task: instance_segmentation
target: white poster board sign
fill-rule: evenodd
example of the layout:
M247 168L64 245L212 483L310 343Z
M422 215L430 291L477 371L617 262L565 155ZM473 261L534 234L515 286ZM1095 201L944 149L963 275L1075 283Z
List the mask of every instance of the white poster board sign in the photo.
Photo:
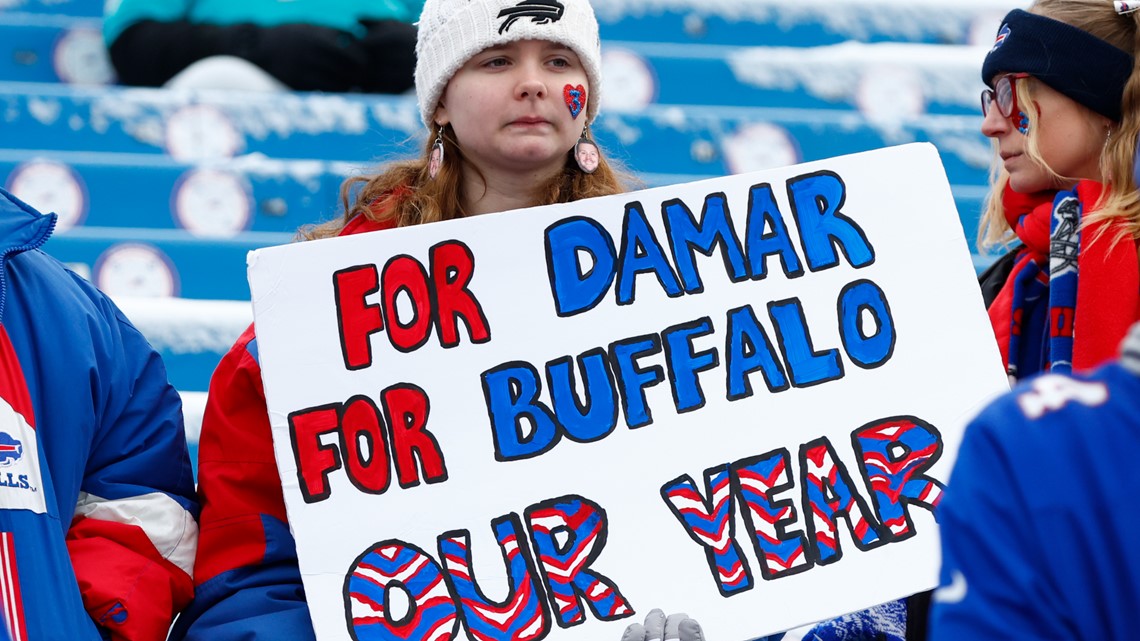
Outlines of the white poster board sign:
M573 203L261 250L250 254L250 275L264 382L285 499L313 621L321 641L386 639L458 640L618 639L624 626L656 607L692 614L715 641L739 641L884 602L935 585L939 553L933 515L966 422L979 405L1007 387L945 174L933 146L916 144L790 167Z

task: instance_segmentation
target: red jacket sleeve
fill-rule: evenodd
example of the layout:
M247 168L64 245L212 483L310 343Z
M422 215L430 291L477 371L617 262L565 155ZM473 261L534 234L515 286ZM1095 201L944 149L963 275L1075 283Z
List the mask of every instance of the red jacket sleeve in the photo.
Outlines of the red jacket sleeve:
M196 598L173 628L170 641L251 641L274 640L307 641L315 639L298 566L295 544L288 526L281 483L275 457L254 332L252 325L220 362L212 378L199 443L199 492L202 504L199 550L195 568ZM377 222L362 216L346 225L343 235L391 228L390 220Z
M196 598L180 617L170 635L172 641L251 641L274 640L307 641L315 639L297 562L295 544L288 527L257 355L256 339L251 326L219 364L212 379L199 444L199 491L202 503L200 543L195 569Z
M199 446L199 492L202 504L199 550L195 570L195 582L201 584L227 570L261 562L266 546L262 524L263 514L286 522L283 496L275 459L259 365L255 356L256 342L251 325L219 364L211 381Z

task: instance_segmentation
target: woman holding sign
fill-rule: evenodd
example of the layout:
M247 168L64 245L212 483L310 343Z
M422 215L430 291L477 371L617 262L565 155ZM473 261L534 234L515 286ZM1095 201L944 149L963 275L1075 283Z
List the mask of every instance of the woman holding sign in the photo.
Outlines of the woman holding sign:
M991 318L1010 379L1022 378L1041 371L1065 372L1089 368L1111 359L1130 325L1140 317L1140 268L1136 251L1140 232L1140 194L1134 177L1140 121L1140 78L1134 57L1140 41L1135 3L1104 0L1039 0L1028 11L1014 10L1007 15L984 62L982 78L990 88L982 93L983 133L994 140L998 156L995 182L980 231L980 246L1018 241L1019 247L982 276Z
M598 113L601 62L597 22L588 0L427 0L420 19L417 48L416 89L421 115L430 132L421 159L395 164L376 176L352 180L345 185L346 217L307 231L310 238L354 234L612 194L622 191L621 181L602 153L583 167L575 160L575 146L590 140L588 125ZM273 451L255 339L251 326L221 362L213 377L200 440L199 487L203 498L201 543L195 569L196 601L179 619L171 639L312 640L313 635Z

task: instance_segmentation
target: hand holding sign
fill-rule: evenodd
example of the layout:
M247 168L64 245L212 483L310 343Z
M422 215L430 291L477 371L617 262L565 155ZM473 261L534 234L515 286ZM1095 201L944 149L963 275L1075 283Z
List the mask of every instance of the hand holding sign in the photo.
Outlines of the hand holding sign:
M697 621L682 613L671 614L667 617L661 609L652 609L646 617L644 624L636 623L628 625L620 641L705 641L704 633Z

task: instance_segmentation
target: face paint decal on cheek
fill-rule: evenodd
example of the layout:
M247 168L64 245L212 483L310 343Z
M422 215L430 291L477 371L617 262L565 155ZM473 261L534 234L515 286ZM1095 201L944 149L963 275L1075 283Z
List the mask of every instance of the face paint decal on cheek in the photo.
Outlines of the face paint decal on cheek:
M575 120L580 115L586 103L586 93L585 88L581 85L574 86L569 84L564 87L563 94L564 100L569 109L572 116Z
M1017 126L1017 130L1023 135L1027 135L1029 130L1029 120L1027 115L1024 111L1019 111L1018 114Z

